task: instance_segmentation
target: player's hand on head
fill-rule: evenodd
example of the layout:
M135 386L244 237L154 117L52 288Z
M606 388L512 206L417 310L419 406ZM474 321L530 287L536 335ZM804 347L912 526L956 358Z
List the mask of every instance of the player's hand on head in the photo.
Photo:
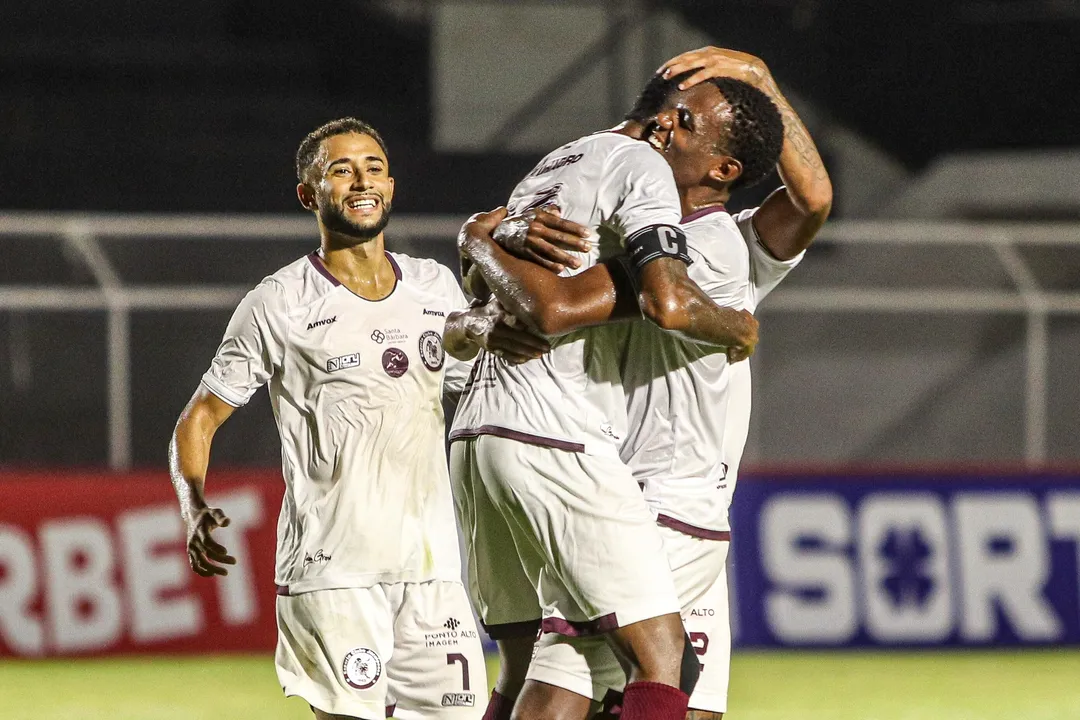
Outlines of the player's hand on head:
M236 565L236 559L227 553L226 548L214 540L211 535L213 530L220 527L227 527L231 522L220 508L203 507L187 521L187 549L189 562L194 572L205 577L216 575L227 575L227 569L221 565Z
M657 71L666 78L674 77L686 72L696 71L680 82L680 89L686 89L712 78L721 77L729 77L740 80L756 86L770 77L766 64L758 57L738 51L711 46L701 48L683 53L665 62Z
M744 309L738 312L742 317L743 325L741 329L740 343L730 346L726 350L727 359L729 363L740 362L749 358L754 352L759 339L759 324L752 314Z
M548 205L503 220L493 234L493 239L511 253L519 257L533 262L553 272L560 272L567 267L575 269L581 267L581 261L570 252L586 252L592 247L587 237L591 234L588 228L579 224L562 218L559 208L554 205Z
M470 339L483 349L511 364L519 364L537 358L550 351L550 345L546 340L532 333L512 315L506 312L495 298L487 303L471 309L466 320L466 332Z

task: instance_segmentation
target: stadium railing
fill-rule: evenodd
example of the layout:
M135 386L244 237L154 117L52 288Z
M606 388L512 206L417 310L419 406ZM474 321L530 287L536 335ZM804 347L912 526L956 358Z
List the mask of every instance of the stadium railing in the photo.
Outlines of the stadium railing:
M931 245L989 252L1010 281L1011 287L966 288L926 287L904 288L882 283L861 285L834 282L815 286L802 282L783 286L761 311L765 313L930 313L958 315L1019 315L1025 319L1024 456L1033 467L1047 459L1048 378L1050 317L1060 315L1080 316L1080 290L1051 288L1022 250L1029 247L1080 249L1080 225L1065 223L1027 223L868 221L839 220L828 223L817 242L821 245L873 247ZM310 240L314 234L311 218L300 215L122 215L24 212L0 212L0 237L6 240L56 238L91 274L97 287L32 284L18 282L0 285L0 312L37 311L99 312L106 315L108 463L115 470L131 467L131 345L129 313L148 310L231 310L251 285L126 283L122 280L102 240L174 242L179 239L209 239L233 242ZM463 218L445 215L400 215L393 218L392 233L413 252L444 258L453 254L453 242Z

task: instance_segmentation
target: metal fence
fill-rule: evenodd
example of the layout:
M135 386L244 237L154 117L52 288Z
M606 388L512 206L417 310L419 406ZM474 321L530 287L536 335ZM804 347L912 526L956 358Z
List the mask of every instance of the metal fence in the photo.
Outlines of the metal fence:
M1009 281L1008 286L988 281L984 287L964 281L965 287L949 287L948 278L933 285L902 286L911 268L895 270L896 281L860 280L856 271L817 279L811 272L779 289L760 310L766 319L772 314L924 314L978 316L1011 315L1025 319L1024 458L1033 467L1047 460L1048 371L1051 316L1080 316L1080 274L1072 283L1046 280L1061 265L1080 267L1080 225L1063 223L880 222L834 221L827 225L816 244L840 254L839 267L847 249L929 247L926 261L932 265L937 248L961 249L965 253L989 253ZM124 282L106 246L110 240L144 243L150 248L187 239L212 239L221 243L313 241L315 231L311 217L254 215L130 215L0 212L0 237L5 243L48 238L60 241L70 260L82 265L94 279L90 287L21 282L19 268L8 268L0 288L0 312L84 312L105 314L108 464L116 470L132 466L132 425L130 312L150 310L230 310L250 287L199 282L176 284ZM390 226L397 246L419 255L449 258L462 217L431 215L396 216Z

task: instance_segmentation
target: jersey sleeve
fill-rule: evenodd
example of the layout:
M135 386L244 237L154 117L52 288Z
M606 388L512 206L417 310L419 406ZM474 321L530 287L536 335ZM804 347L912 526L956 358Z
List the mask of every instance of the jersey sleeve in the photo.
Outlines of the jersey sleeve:
M693 261L688 270L688 276L719 306L745 310L749 281L746 270L746 261L740 247L732 247L732 242L717 242L713 235L716 231L715 226L707 222L700 222L684 226L689 254ZM737 245L739 241L732 239Z
M681 218L680 202L677 188L669 166L662 156L644 142L632 142L621 146L612 152L608 162L602 192L613 198L622 198L616 204L616 211L624 233L627 238L644 228L655 225L679 226Z
M202 377L202 384L215 395L233 407L240 407L246 404L257 389L268 381L281 366L285 341L285 329L287 325L286 307L281 287L276 281L266 280L247 294L235 310L209 369Z
M750 257L750 296L755 308L802 260L805 255L805 250L789 260L778 260L763 245L753 225L752 219L758 208L753 208L738 213L734 218L749 249Z
M461 361L447 354L443 380L443 396L455 400L462 393L473 366L473 360ZM469 302L456 278L450 269L440 264L440 280L443 294L451 311L464 310L469 309Z

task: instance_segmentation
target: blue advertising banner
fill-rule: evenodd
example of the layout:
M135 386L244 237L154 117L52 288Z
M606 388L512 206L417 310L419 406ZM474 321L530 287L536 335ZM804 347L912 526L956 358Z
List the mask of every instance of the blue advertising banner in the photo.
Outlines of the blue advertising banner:
M733 632L736 644L745 647L958 646L1080 644L1080 474L887 473L862 475L748 474L740 480L732 510L732 563L730 569Z

